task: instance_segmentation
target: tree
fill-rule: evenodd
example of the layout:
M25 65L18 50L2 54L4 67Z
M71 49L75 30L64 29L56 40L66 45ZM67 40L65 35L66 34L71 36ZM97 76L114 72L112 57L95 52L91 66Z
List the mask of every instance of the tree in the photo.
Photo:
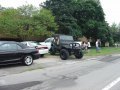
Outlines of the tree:
M101 37L100 37L104 32L104 34L106 33L106 29L105 28L109 27L107 26L105 21L104 14L103 10L99 2L97 2L94 0L77 0L76 3L76 8L74 13L74 17L77 19L78 25L83 29L81 29L84 36L87 36L85 37L89 38L91 37L95 39L99 38L103 38Z
M19 34L22 35L23 38L31 39L32 38L36 39L48 37L52 35L57 29L57 24L53 21L55 21L54 18L54 17L51 12L52 11L50 11L46 9L37 9L34 7L30 5L28 5L23 7L20 9L21 8L17 9L21 11L19 12L23 11L25 12L21 13L23 19L24 19L22 23L23 28L24 29L19 31L23 31Z
M111 32L113 37L114 42L120 42L120 38L119 40L120 34L120 24L116 25L114 22L110 27Z
M37 34L39 34L39 36L44 37L42 36L46 37L50 36L55 32L57 31L57 24L53 21L55 21L54 15L53 17L51 12L52 11L50 11L46 9L42 9L37 12L39 13L34 14L32 18L32 24L34 31L37 31L36 35Z
M86 36L88 38L92 37L94 39L100 38L101 39L104 41L106 41L108 40L107 35L110 33L108 24L105 22L104 13L100 3L99 0L47 0L44 5L45 8L50 9L55 17L56 21L59 26L59 32L57 33L60 33L72 35L76 37Z
M73 16L75 4L74 6L75 3L73 2L76 0L47 0L44 4L43 8L44 7L52 11L53 15L55 15L55 19L58 25L59 25L59 29L57 33L67 34L72 35L76 37L78 37L82 35L81 30L81 29L77 23L77 21Z
M2 36L6 38L18 38L24 40L41 40L43 38L51 36L53 33L57 31L57 25L54 21L54 17L51 12L51 11L44 9L37 9L34 7L30 5L26 5L26 6L21 7L17 9L9 8L4 9L6 10L1 10L0 15L0 37L2 37Z
M18 19L19 12L15 9L11 8L10 8L3 10L0 12L0 35L4 37L11 37L16 38L17 36L17 29L18 25L17 27Z

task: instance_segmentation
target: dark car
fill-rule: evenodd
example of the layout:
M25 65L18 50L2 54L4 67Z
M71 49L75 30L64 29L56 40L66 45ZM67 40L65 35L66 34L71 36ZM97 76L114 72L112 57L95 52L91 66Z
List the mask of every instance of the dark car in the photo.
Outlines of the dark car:
M34 48L30 48L23 44L18 42L10 41L0 41L0 64L9 64L21 62L25 65L29 66L30 65L34 62L32 61L39 58L39 54L37 50Z

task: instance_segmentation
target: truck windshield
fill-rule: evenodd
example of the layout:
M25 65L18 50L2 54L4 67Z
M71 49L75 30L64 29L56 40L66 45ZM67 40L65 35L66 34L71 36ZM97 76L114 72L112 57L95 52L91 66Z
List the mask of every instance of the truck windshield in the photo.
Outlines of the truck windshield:
M59 37L61 38L59 39L64 40L73 40L73 37L71 36L63 36L65 35Z

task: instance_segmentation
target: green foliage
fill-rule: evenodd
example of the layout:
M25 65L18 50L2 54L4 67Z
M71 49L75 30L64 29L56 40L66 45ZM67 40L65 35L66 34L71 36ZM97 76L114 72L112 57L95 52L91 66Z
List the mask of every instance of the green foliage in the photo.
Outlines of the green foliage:
M82 31L83 35L87 37L88 38L92 37L92 38L96 39L99 38L105 40L107 40L104 38L108 35L106 35L109 31L107 30L108 26L105 21L104 17L104 13L100 4L100 3L97 2L93 0L78 0L77 2L76 0L77 7L76 5L76 9L74 13L74 16L77 20L78 21L78 25L82 28Z
M100 38L103 42L108 41L111 39L107 36L109 35L110 37L110 32L108 24L105 22L104 13L100 3L99 0L47 0L44 5L44 7L51 10L55 16L56 21L59 26L59 32L57 33L67 34L72 35L76 37L86 36L87 38L91 38L90 37L96 40L96 39Z
M76 37L78 37L82 35L81 29L77 23L77 18L76 20L73 16L75 5L74 1L76 0L47 0L45 3L44 7L51 10L53 13L54 16L55 14L55 19L58 25L59 25L59 29L57 33L67 34L72 35Z
M101 56L115 54L120 54L120 47L116 48L117 47L101 47L101 49L100 53L98 53L96 52L96 48L93 48L89 50L91 51L85 54L87 56Z
M17 22L18 18L17 20L18 16L18 11L14 9L10 8L11 9L7 9L0 12L0 35L4 36L11 37L11 36L16 37L16 32L17 34L16 29L17 31L17 26L18 20Z
M34 16L33 14L33 20L35 21L32 21L38 23L36 24L42 27L46 28L46 30L52 32L57 31L57 25L54 21L54 18L56 17L52 16L52 15L51 11L50 11L46 9L42 9L38 11L38 14L37 12Z
M114 22L110 27L111 32L113 37L114 42L120 42L120 38L119 40L120 34L120 24L116 25Z
M16 9L10 8L5 8L1 6L0 7L0 37L6 37L19 38L25 40L39 39L51 36L53 33L57 33L64 34L72 35L76 38L83 37L81 36L86 36L87 38L91 38L95 40L99 38L103 42L110 41L108 42L113 43L113 39L116 42L120 41L118 37L120 37L120 24L116 29L116 26L112 25L114 26L109 27L107 23L105 22L104 13L100 3L99 0L48 0L44 3L43 7L45 8L39 8L39 9L31 5L24 5Z
M53 21L55 21L54 17L51 12L50 10L42 9L37 9L31 5L27 5L25 6L26 5L22 6L17 9L10 8L3 10L0 11L0 37L2 37L2 36L6 38L18 38L24 40L40 40L42 38L48 37L52 35L56 30L57 32L57 24Z

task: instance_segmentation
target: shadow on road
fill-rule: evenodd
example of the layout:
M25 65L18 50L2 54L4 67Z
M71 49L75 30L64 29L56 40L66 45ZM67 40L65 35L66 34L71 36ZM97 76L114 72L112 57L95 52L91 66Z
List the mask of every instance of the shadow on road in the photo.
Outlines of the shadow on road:
M34 82L29 82L17 84L12 85L0 86L0 90L19 90L23 89L37 85L43 83L39 81L32 81Z
M10 64L0 65L0 69L10 68L17 67L23 67L24 65L20 63L18 64Z

